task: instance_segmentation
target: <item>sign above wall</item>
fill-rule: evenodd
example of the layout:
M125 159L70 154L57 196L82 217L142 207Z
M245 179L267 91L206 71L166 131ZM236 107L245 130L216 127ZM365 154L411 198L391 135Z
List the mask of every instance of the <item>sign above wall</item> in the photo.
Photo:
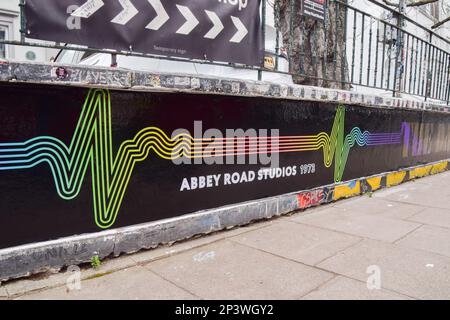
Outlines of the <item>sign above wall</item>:
M326 4L326 0L302 0L302 15L307 16L317 20L324 21L325 21Z
M249 65L259 65L263 63L261 26L259 9L261 0L100 0L27 0L25 8L27 37L37 39L82 45L94 48L120 50L196 59L239 63Z

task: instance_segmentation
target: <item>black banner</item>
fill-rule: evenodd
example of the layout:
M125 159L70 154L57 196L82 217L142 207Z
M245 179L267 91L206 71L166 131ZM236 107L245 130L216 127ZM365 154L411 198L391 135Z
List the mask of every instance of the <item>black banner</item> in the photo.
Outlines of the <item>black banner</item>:
M302 0L302 14L317 20L323 21L325 20L327 5L326 0Z
M0 121L0 248L148 222L217 207L311 188L394 170L404 167L450 158L449 124L450 115L416 110L392 109L337 105L332 103L200 94L132 92L30 84L1 84Z
M395 300L391 301L383 300L374 301L370 300L324 300L254 300L231 299L223 300L142 300L109 300L105 301L68 299L55 301L49 300L0 300L0 305L4 311L9 310L13 313L31 317L35 308L55 308L55 306L68 310L80 310L102 306L102 312L103 316L138 317L152 309L152 315L159 319L171 320L188 319L202 319L206 320L217 319L223 320L230 319L258 320L265 319L281 319L286 320L295 319L299 309L304 313L314 314L319 317L349 317L349 309L355 310L354 314L360 314L372 308L371 313L373 317L384 317L387 310L401 310L402 314L413 316L421 315L426 317L432 309L436 313L440 311L445 312L450 304L448 300ZM198 312L194 314L179 314L179 310L183 308L194 310L208 310L208 314ZM353 320L357 316L348 318ZM246 310L241 313L237 310Z
M83 45L93 48L103 48L196 59L232 62L250 65L263 65L262 38L259 7L261 0L107 0L27 0L25 7L27 37L31 38Z

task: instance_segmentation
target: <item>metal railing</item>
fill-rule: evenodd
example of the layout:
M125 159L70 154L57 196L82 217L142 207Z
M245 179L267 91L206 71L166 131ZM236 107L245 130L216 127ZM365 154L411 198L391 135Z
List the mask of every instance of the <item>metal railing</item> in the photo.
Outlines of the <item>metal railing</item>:
M350 74L349 79L352 84L392 91L394 94L399 93L409 94L442 101L449 103L450 93L450 52L450 41L422 26L415 21L385 6L382 8L397 17L396 24L382 20L346 4L339 2L347 7L347 23L352 32L348 37L353 41L348 41L347 46L351 43L347 56L350 62L349 70ZM406 29L403 24L413 29L418 33L426 34L427 38L421 37ZM433 39L438 40L447 50L433 43ZM358 35L358 29L363 31Z
M374 12L381 13L381 17L350 5L347 0L328 0L328 6L334 7L326 14L324 22L316 21L311 31L309 42L311 52L306 52L305 39L297 39L295 29L304 30L307 25L311 26L310 18L298 15L301 0L285 0L284 9L280 0L263 0L261 8L264 52L271 52L274 58L274 70L260 66L251 66L172 57L167 57L131 52L73 47L69 48L59 44L51 45L27 42L25 32L24 1L20 0L21 22L21 41L0 41L0 44L41 47L82 51L90 51L111 54L113 58L117 55L126 55L227 66L257 71L260 80L264 72L275 72L291 75L295 82L349 89L358 87L375 89L390 92L394 95L405 94L435 100L450 104L450 41L403 14L375 0L368 0L373 6ZM269 18L274 20L275 35L274 48L266 48L266 23ZM278 71L279 60L287 54L289 62L289 71ZM282 21L283 11L297 13ZM335 16L329 16L330 11Z
M374 0L369 0L376 10L384 12L385 20L348 4L346 0L330 0L328 6L334 6L333 11L336 16L331 20L327 13L323 26L323 52L322 58L326 60L331 56L331 63L322 63L321 72L315 75L305 72L304 53L304 47L299 47L298 69L292 65L294 52L293 41L293 18L290 14L288 50L291 64L291 70L296 70L293 74L308 79L314 78L326 83L335 82L346 88L358 86L390 91L395 95L400 93L439 100L449 105L450 95L450 41L420 24L402 13ZM331 34L334 38L333 47L329 49L327 39L330 27L338 31ZM274 5L275 21L280 20L279 1L275 0ZM342 32L344 40L342 52L338 52L337 47L339 43L338 36ZM289 0L290 11L294 13L299 1ZM311 37L314 43L318 33L322 32L319 28L313 28ZM316 70L319 62L313 51L311 60ZM338 15L344 10L344 24L339 21ZM306 17L301 17L300 25L304 28ZM414 34L411 30L416 30L418 34ZM438 46L432 41L439 42Z

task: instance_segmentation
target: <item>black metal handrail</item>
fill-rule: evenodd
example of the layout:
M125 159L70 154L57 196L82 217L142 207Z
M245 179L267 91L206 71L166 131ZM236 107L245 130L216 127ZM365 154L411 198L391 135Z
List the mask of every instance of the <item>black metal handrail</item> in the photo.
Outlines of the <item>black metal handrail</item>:
M379 18L348 4L346 0L329 0L327 4L335 6L334 29L334 48L328 48L327 36L331 18L326 15L324 25L324 52L322 57L318 56L317 52L313 53L311 61L316 67L322 63L322 74L307 74L305 66L305 52L303 47L294 48L294 31L292 14L289 24L287 48L290 70L285 72L279 70L279 60L282 55L280 13L280 0L264 0L261 7L263 44L266 44L266 16L267 2L273 7L276 35L274 52L275 60L275 70L270 70L260 66L250 66L232 63L201 60L124 51L75 47L69 47L65 45L28 42L26 38L24 8L24 0L19 3L21 18L21 41L2 40L0 44L8 45L40 47L52 49L84 51L109 54L113 56L122 55L223 66L258 71L258 79L262 79L262 73L268 71L330 83L335 83L344 88L355 86L391 91L393 95L406 94L450 103L450 53L432 41L439 40L450 48L450 41L400 12L376 0L368 0L375 5L389 13L399 21L403 21L419 28L427 35L428 40L407 30L399 23L393 23ZM343 53L338 54L338 33L344 33ZM298 0L288 0L291 12L298 10ZM299 53L298 68L294 68L293 52L295 48ZM345 8L344 24L340 23L338 15L342 8ZM330 53L332 57L331 65L325 62ZM304 26L306 17L302 17L301 26ZM318 39L315 29L312 36Z

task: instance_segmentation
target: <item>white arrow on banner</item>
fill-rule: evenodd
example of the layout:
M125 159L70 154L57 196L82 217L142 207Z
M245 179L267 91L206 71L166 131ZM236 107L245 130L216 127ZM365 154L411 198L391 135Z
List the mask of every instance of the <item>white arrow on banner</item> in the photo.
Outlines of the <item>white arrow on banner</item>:
M158 30L169 20L169 16L163 6L160 0L148 0L155 11L156 11L157 15L146 27L148 29L154 30Z
M138 14L138 10L134 7L130 0L118 0L121 5L123 9L111 22L114 23L118 24L123 25L127 24L134 16Z
M86 2L72 13L71 16L83 18L88 18L92 15L102 7L104 6L104 2L101 0L89 0Z
M145 28L156 31L160 29L170 18L166 10L163 6L161 0L148 0L148 1L155 11L157 15ZM199 21L187 6L176 4L177 8L186 20L184 24L176 31L177 34L188 35L194 30L199 23ZM139 12L130 0L118 0L123 9L120 13L111 20L111 23L126 25L132 18L136 16ZM103 0L87 0L84 4L74 11L71 16L83 18L89 18L96 12L105 5ZM204 38L211 39L215 39L223 31L224 26L218 15L214 11L204 10L207 15L213 24L213 26L204 36ZM235 43L239 43L248 35L248 30L239 18L234 16L231 16L232 21L237 30L229 42Z
M188 35L199 23L199 22L195 16L193 14L188 7L176 4L177 7L186 20L186 22L175 32L179 34Z
M205 10L205 11L209 18L213 23L213 26L204 37L205 38L211 39L215 39L221 32L224 28L224 26L220 19L215 12L209 11L210 10Z
M236 43L240 43L245 37L248 33L248 31L245 26L238 17L231 16L231 18L235 26L238 31L236 33L230 40L230 42Z

